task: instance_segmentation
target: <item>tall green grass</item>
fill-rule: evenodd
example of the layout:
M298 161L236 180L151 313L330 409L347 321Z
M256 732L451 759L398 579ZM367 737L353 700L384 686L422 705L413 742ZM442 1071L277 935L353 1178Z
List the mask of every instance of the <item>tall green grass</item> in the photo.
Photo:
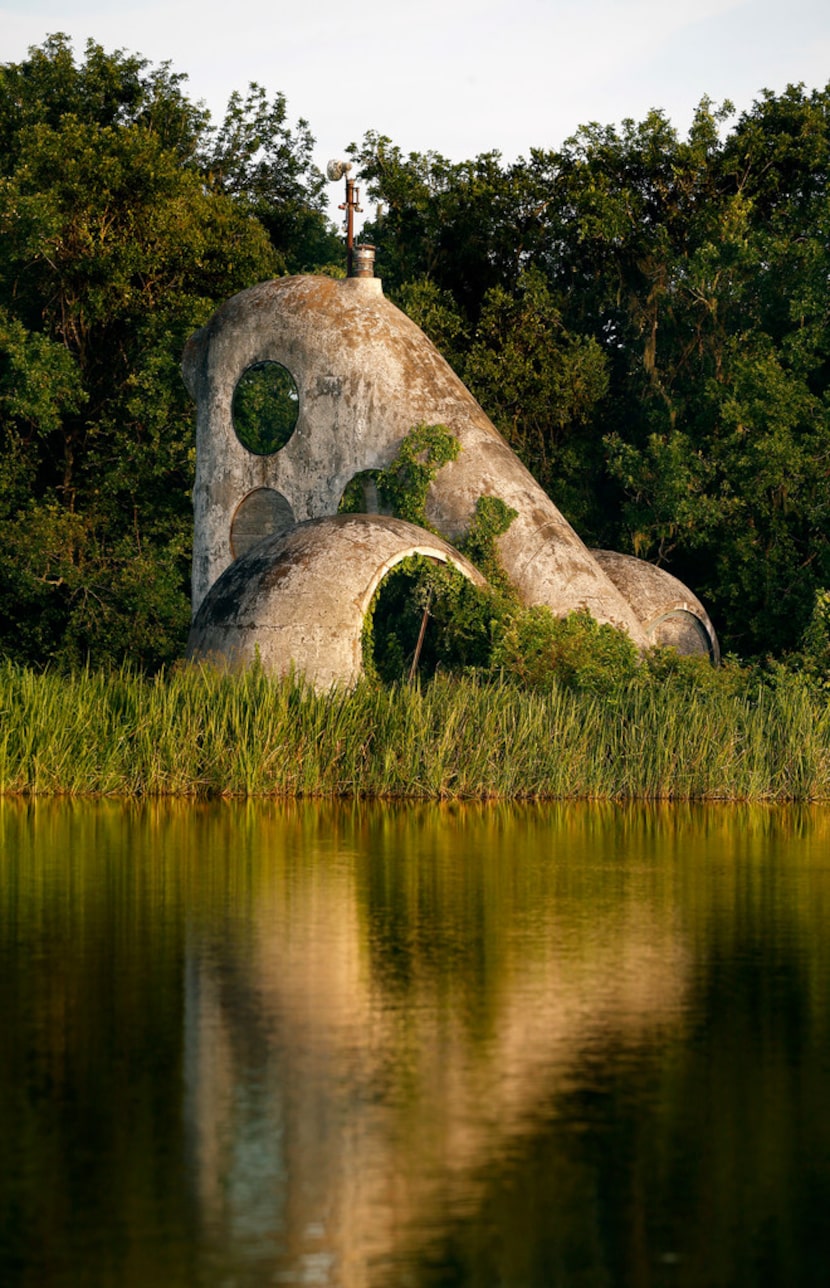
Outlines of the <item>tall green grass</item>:
M0 665L0 793L154 796L334 796L531 799L535 798L796 800L830 800L830 713L825 699L795 676L735 692L685 685L631 683L605 696L560 689L537 694L494 680L439 678L422 687L359 685L353 690L319 694L297 678L271 679L257 669L235 675L189 665L151 679L132 673L39 674L7 662Z

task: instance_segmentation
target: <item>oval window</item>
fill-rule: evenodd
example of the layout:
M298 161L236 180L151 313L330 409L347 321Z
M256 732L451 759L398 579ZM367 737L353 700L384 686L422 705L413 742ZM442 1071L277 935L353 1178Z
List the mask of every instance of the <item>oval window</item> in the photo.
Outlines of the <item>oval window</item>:
M234 430L239 440L248 451L258 455L269 455L278 451L287 444L296 425L299 411L299 394L293 377L285 367L275 361L265 361L254 364L245 370L236 385L232 402L232 415Z

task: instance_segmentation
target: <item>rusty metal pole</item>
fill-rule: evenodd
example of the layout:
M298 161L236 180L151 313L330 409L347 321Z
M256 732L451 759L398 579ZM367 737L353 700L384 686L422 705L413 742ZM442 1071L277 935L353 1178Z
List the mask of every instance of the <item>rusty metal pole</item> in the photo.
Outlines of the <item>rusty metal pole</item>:
M424 640L425 633L430 614L431 594L424 609L418 637L414 654L409 673L408 680L409 684L413 684L417 671Z
M361 213L361 208L359 204L359 190L355 188L354 180L347 177L345 182L346 186L345 201L338 208L346 212L347 277L352 277L354 273L354 212Z

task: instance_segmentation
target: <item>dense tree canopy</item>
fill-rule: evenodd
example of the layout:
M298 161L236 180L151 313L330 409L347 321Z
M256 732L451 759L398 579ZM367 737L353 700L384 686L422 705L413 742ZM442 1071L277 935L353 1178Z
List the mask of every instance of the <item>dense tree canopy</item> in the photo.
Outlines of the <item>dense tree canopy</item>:
M446 352L501 430L586 539L662 563L705 596L726 646L753 655L793 649L830 581L830 195L828 191L830 92L791 87L779 98L767 92L726 131L733 109L702 101L687 139L681 139L660 112L618 128L588 125L556 152L537 151L509 166L492 153L456 166L433 154L404 156L388 139L370 133L354 151L380 212L367 234L377 245L385 284Z
M830 92L791 87L779 97L765 92L743 116L703 100L686 139L658 112L618 128L587 125L557 151L534 150L511 165L492 152L458 164L431 153L404 155L389 139L372 132L351 149L377 210L363 237L376 243L385 289L436 341L507 438L589 543L625 550L662 563L704 596L726 648L750 655L793 650L830 586L830 194ZM331 270L343 253L324 211L323 178L311 163L312 137L305 121L289 126L285 99L254 86L233 96L220 126L185 95L183 76L90 42L79 62L64 37L54 36L22 62L0 67L0 629L0 651L33 662L132 659L152 667L181 653L187 621L194 418L178 372L184 341L226 296L274 273Z
M193 463L193 412L178 371L185 340L228 294L287 269L313 267L338 247L323 213L322 178L310 163L311 139L304 122L291 132L281 95L270 104L256 85L245 100L234 96L223 126L211 131L208 115L184 96L181 76L90 43L79 65L65 39L57 35L20 64L0 68L0 516L4 537L0 553L0 650L25 660L117 660L124 655L151 666L180 654L189 615L190 492Z

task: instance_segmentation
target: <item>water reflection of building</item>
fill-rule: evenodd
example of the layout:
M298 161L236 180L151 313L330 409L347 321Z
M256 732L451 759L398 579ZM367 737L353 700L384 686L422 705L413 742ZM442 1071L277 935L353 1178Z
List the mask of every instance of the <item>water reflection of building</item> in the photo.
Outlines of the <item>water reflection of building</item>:
M412 931L409 960L401 976L385 969L382 922L393 894L372 895L352 861L301 863L259 894L255 902L229 909L225 923L190 935L187 972L186 1107L206 1245L273 1282L367 1286L451 1212L475 1206L480 1176L488 1160L507 1154L535 1131L587 1051L622 1041L635 1043L654 1026L676 1023L683 1004L687 965L680 937L646 903L629 893L605 901L596 918L575 919L565 891L541 904L501 885L479 888L478 911L437 865L423 883L410 872L410 887L393 893ZM490 924L479 915L490 896L500 905ZM443 915L445 922L437 941L433 931Z

